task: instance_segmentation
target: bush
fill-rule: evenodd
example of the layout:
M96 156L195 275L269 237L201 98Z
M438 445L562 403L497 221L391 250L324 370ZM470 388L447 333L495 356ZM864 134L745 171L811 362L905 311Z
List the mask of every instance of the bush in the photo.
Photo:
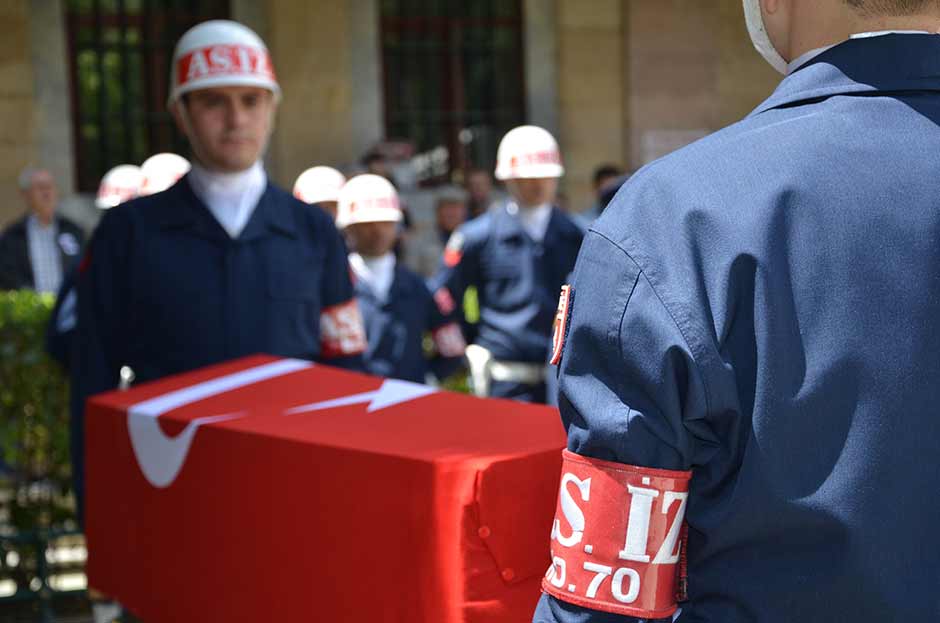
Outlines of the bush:
M6 514L5 521L20 533L40 532L52 529L70 528L75 526L69 459L69 417L68 388L64 373L57 364L46 355L44 347L46 326L54 303L53 297L28 291L0 292L0 456L5 464L0 467L4 473L0 477L0 501Z

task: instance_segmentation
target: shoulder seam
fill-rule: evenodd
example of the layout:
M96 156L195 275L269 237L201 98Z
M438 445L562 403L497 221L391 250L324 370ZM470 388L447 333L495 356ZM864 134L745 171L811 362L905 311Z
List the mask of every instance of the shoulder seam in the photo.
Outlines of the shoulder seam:
M636 266L640 274L649 286L658 300L660 305L667 313L682 337L690 356L698 371L698 377L703 389L707 413L711 414L711 398L706 376L688 336L687 332L665 301L641 264L635 260L631 254L619 244L602 233L592 229L591 232L605 240L618 250ZM620 335L618 331L618 348L622 350L623 346L620 339ZM625 305L621 319L621 325L626 314L626 307Z

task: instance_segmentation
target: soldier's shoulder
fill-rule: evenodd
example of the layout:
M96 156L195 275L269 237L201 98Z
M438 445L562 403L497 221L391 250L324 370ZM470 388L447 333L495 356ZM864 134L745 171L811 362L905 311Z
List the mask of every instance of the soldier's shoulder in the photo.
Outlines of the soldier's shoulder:
M579 239L583 238L586 231L584 226L570 214L559 208L555 208L556 216L556 222L560 232L565 237Z
M395 269L396 275L396 279L399 279L408 291L421 295L426 295L430 296L430 291L425 279L415 271L401 263L397 263Z
M480 245L486 242L490 235L492 228L494 215L491 210L466 222L458 228L452 236L452 242L454 237L458 237L462 246L473 245Z
M764 120L752 116L713 133L644 166L625 182L590 229L613 239L629 234L629 229L645 219L653 219L676 228L693 213L709 215L720 220L735 220L737 213L747 207L741 196L767 185L764 173L779 165L779 154L775 153L773 137L766 136Z
M296 222L302 225L306 230L318 233L323 232L332 232L336 230L333 218L323 209L315 205L308 204L294 197L291 193L277 185L270 183L267 191L272 199L277 205L279 209L285 209L291 212Z
M107 231L135 226L135 224L148 224L157 220L168 212L167 206L175 204L173 186L169 189L149 195L136 197L109 209L104 212L95 230L96 235L100 236Z

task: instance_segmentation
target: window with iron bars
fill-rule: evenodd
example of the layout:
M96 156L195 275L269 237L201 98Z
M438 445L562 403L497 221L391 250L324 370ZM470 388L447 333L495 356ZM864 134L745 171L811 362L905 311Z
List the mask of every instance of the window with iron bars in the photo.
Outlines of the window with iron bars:
M168 151L185 154L185 139L178 133L166 108L170 65L174 44L188 28L207 19L229 17L229 0L67 0L65 4L72 92L77 188L84 192L95 192L101 178L111 167L125 163L138 164L154 153Z
M473 167L493 168L498 142L505 132L524 121L525 109L523 62L523 20L521 0L381 0L381 44L383 60L386 135L389 139L410 141L419 152L439 152L446 147L449 172L464 172Z

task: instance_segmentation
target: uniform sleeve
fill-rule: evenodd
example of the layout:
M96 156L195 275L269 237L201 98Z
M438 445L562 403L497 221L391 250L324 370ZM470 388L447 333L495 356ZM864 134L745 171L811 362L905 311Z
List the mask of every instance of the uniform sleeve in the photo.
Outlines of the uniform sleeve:
M708 405L705 387L688 343L672 314L666 309L648 277L623 249L599 233L590 232L585 238L573 278L569 323L559 365L559 409L568 434L568 450L580 455L622 464L669 470L690 470L716 442L707 423ZM536 623L588 623L638 621L642 620L592 611L543 595L534 617Z
M359 371L365 371L362 354L366 349L366 337L363 319L355 297L351 279L346 246L339 232L334 227L327 227L329 248L325 267L322 297L323 302L320 319L320 360L331 365Z
M458 313L463 300L464 294L468 287L479 285L480 240L464 226L459 229L452 235L445 248L438 273L429 281L433 295L440 305L450 314L452 309Z
M78 306L73 377L78 395L77 404L82 405L89 396L115 388L118 384L119 372L122 362L121 346L127 335L125 305L128 298L129 277L127 271L125 245L129 244L130 230L125 219L117 212L108 212L103 218L86 250L78 269L77 280Z
M466 342L458 320L457 310L440 296L435 297L424 287L428 308L428 328L434 344L435 354L430 363L431 370L438 379L444 379L456 373L463 364L463 358L466 347Z

